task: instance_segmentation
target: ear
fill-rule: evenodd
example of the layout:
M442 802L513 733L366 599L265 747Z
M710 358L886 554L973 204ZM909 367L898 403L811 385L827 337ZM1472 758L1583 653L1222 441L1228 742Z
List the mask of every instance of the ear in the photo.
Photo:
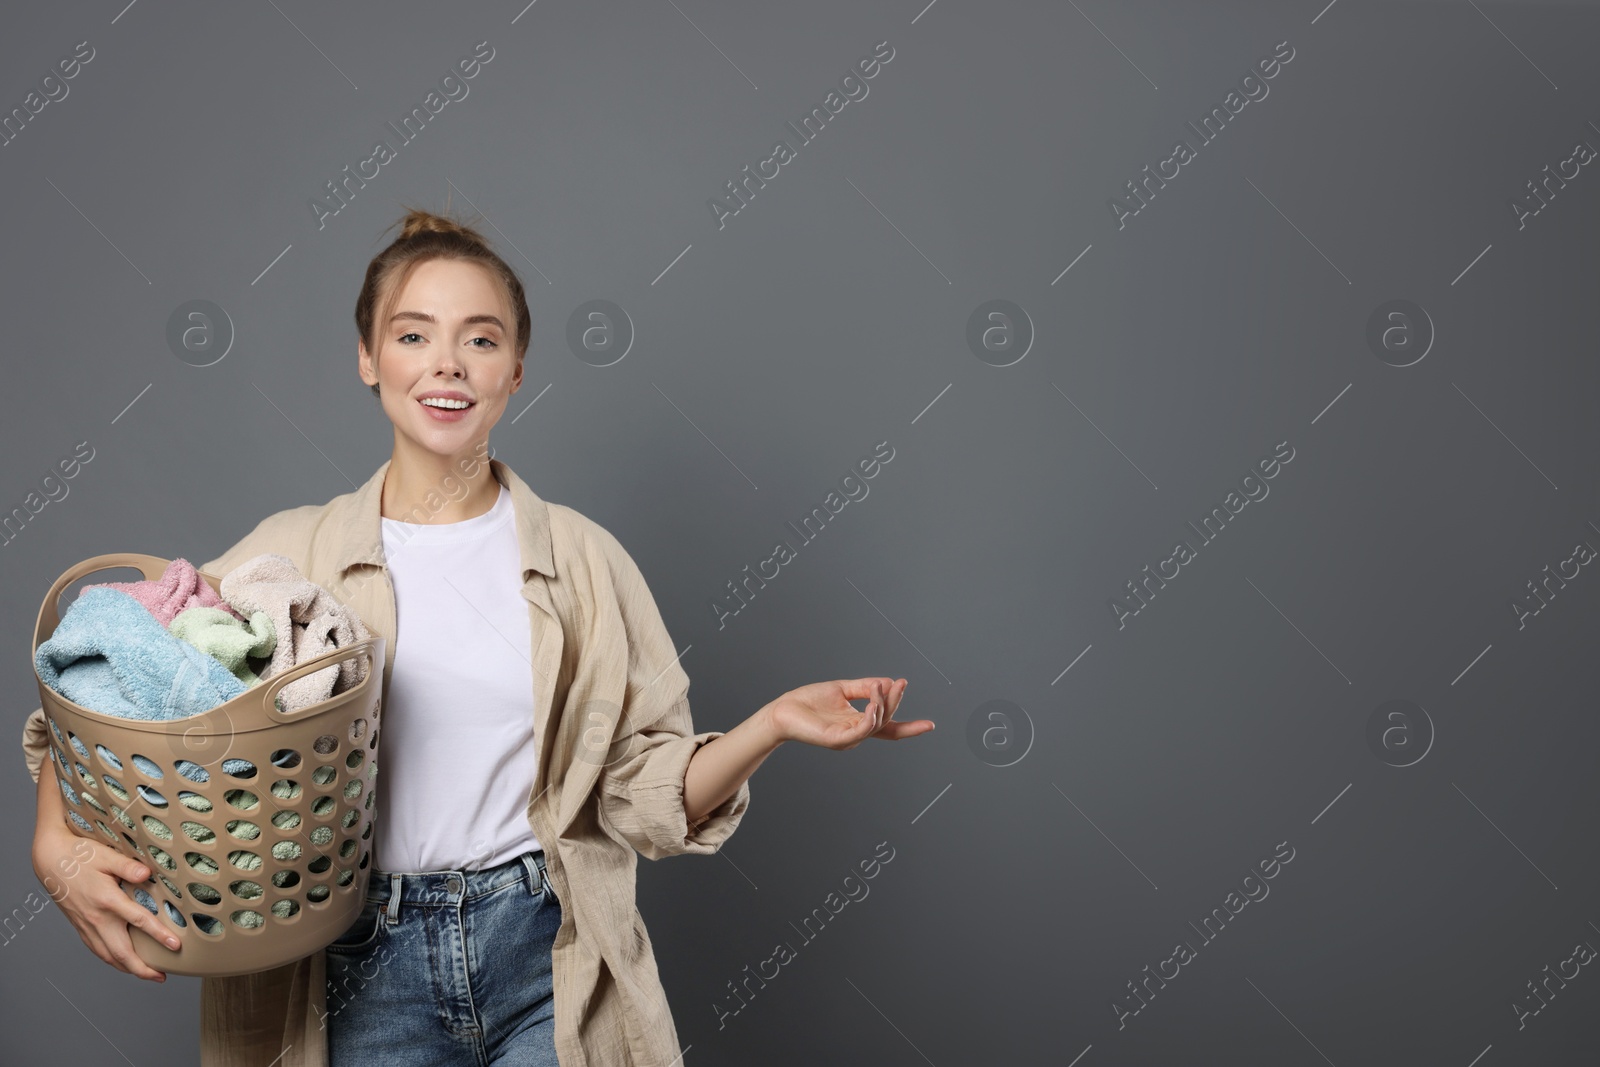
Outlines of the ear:
M377 384L378 378L376 373L374 357L368 352L363 340L358 337L358 373L361 379L365 384L372 385Z
M514 394L522 386L525 356L517 360L511 384L510 392Z

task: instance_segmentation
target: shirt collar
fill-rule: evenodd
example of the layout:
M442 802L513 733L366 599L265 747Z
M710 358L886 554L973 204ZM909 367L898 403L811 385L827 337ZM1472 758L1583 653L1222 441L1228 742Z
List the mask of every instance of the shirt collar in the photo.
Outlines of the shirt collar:
M337 538L333 563L341 575L357 564L386 565L382 542L381 511L382 489L392 458L383 463L363 486L330 502L332 525ZM511 492L524 581L531 570L555 576L548 505L505 463L491 457L489 464L494 478Z

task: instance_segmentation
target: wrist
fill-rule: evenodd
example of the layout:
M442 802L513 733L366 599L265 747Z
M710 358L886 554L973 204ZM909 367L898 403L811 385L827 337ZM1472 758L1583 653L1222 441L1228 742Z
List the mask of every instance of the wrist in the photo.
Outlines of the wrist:
M776 712L777 701L772 701L761 707L751 720L767 751L774 751L785 741L789 739L781 727Z

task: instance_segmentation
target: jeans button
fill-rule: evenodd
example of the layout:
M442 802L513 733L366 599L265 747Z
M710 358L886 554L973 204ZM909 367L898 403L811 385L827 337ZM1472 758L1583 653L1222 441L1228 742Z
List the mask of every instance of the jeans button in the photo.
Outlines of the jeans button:
M447 880L447 888L449 892L454 893L459 892L462 887L462 881L457 875L450 875Z

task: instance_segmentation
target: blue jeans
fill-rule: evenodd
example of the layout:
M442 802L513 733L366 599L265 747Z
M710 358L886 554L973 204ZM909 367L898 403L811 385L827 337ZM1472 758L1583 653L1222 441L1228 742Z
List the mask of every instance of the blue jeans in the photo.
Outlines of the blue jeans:
M328 1051L331 1067L431 1067L456 1064L480 1067L559 1067L554 1045L554 1010L551 949L561 922L561 905L544 875L544 852L533 850L492 868L397 874L373 869L361 916L326 949Z

